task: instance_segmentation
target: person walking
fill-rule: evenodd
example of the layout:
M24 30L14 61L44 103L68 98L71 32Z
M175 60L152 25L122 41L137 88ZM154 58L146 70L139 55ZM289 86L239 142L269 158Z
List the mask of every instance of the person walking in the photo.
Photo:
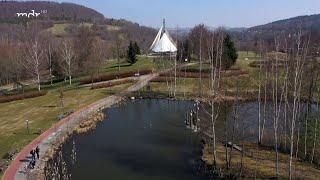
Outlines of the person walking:
M34 169L36 162L35 158L34 160L33 158L31 161L31 169Z
M38 145L35 150L36 156L37 154L37 159L39 159L40 155L39 157L40 149Z
M35 150L33 148L30 152L32 160L35 159Z

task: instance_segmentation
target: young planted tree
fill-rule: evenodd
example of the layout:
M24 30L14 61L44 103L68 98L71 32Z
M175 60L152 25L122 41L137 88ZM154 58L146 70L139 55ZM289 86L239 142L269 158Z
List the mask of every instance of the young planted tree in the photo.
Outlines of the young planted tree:
M51 44L48 44L48 48L46 52L46 56L49 70L50 82L50 83L52 87L53 81L53 57Z

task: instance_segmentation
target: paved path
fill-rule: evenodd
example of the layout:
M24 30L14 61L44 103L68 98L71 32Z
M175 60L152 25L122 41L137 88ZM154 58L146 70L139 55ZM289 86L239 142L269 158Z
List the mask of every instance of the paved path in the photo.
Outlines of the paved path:
M50 129L43 133L29 144L23 148L5 172L3 179L6 180L20 180L27 179L28 174L25 170L25 166L29 163L28 157L31 150L38 146L40 147L40 157L43 157L44 153L49 149L54 141L66 134L70 130L74 127L79 124L81 120L91 113L100 109L104 108L109 107L121 101L124 96L130 93L138 90L145 86L151 80L159 75L158 73L151 74L142 76L138 82L124 91L118 93L118 94L107 97L96 102L75 112L67 117L59 121L54 125ZM37 162L37 165L41 163Z

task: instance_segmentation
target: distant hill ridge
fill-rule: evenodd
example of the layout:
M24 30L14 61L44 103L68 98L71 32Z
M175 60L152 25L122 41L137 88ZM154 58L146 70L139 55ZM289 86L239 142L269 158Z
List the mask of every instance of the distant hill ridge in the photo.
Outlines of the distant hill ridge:
M263 25L261 25L249 28L248 31L290 31L294 29L297 29L300 25L302 29L320 29L320 14L315 14L313 15L299 16L287 19L277 21Z
M22 16L18 18L17 13L32 13L32 9L36 13L41 13L37 18L41 19L60 20L84 21L87 22L101 22L105 20L105 17L100 13L95 10L81 5L70 3L63 3L44 1L0 1L0 20L3 21L13 22L21 18L27 18ZM31 14L30 18L35 18Z

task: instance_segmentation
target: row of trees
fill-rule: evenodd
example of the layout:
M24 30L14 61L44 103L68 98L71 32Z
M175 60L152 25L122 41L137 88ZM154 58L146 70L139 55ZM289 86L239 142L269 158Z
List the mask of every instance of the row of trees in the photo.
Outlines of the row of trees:
M40 92L42 82L49 82L52 84L54 80L64 79L64 80L68 79L70 84L72 84L72 77L84 73L88 73L92 75L99 73L100 68L104 62L105 55L103 50L105 46L104 42L98 37L94 36L90 28L83 26L79 28L77 33L72 37L58 38L53 36L49 33L41 32L36 25L27 25L22 30L23 37L20 39L9 37L15 37L8 34L1 37L0 42L1 50L0 54L1 58L0 75L0 79L2 84L13 82L20 85L22 80L30 79L30 78L34 79Z
M294 34L282 32L274 34L274 39L272 49L261 39L257 42L258 54L260 58L257 77L252 77L258 84L258 89L255 94L258 104L258 117L256 123L256 130L257 144L272 145L276 154L275 161L275 177L280 178L280 163L279 152L288 153L289 159L287 163L288 171L288 178L293 179L293 158L299 158L314 163L319 164L320 158L320 152L316 150L319 143L318 137L320 128L318 124L319 112L319 69L318 56L315 48L316 44L310 44L311 32L303 31L299 28ZM225 89L224 82L221 77L221 73L224 68L229 67L234 62L230 60L237 57L233 52L232 43L228 40L230 37L220 29L210 36L210 31L204 31L200 25L193 36L195 41L200 43L192 45L200 60L200 69L201 67L201 60L209 60L211 74L210 79L208 84L201 83L201 74L199 78L200 83L199 86L206 86L210 93L207 97L199 93L206 101L202 106L203 110L210 122L210 126L208 130L213 138L213 159L214 165L217 165L217 132L216 125L221 113L223 104L218 99L224 96L228 90ZM232 147L234 143L241 143L239 134L243 133L236 124L240 121L239 116L237 99L242 95L238 80L235 94L236 98L234 109L232 113L231 129L225 131L225 142L230 142ZM232 152L232 148L226 148L226 169L230 171ZM199 87L200 92L204 88ZM201 38L206 35L208 38Z
M259 129L258 140L259 144L263 143L264 133L264 128L265 120L261 121L262 119L266 119L266 113L262 113L262 104L264 110L267 103L268 98L272 107L273 132L274 146L276 154L276 176L279 177L279 151L289 152L290 158L288 164L288 175L290 179L293 178L293 164L292 162L294 157L299 157L306 160L310 158L314 163L314 155L307 157L312 154L306 149L309 147L308 139L315 143L317 140L309 137L310 119L312 114L317 111L312 111L311 105L319 101L318 96L317 84L319 72L316 67L318 67L317 57L313 56L313 52L310 48L310 38L311 34L307 31L303 32L301 27L292 35L289 33L278 33L274 35L274 50L276 53L272 56L266 57L269 61L264 64L260 63L259 74L259 90L258 94L259 108L259 116L258 125ZM264 41L259 42L261 56L267 53L263 53L264 49ZM304 137L304 149L302 154L300 149L301 145L301 137ZM264 87L264 99L261 95ZM282 48L285 53L279 53ZM317 116L311 121L317 121ZM312 127L316 128L315 135L317 130L317 126ZM260 103L263 98L264 103Z

